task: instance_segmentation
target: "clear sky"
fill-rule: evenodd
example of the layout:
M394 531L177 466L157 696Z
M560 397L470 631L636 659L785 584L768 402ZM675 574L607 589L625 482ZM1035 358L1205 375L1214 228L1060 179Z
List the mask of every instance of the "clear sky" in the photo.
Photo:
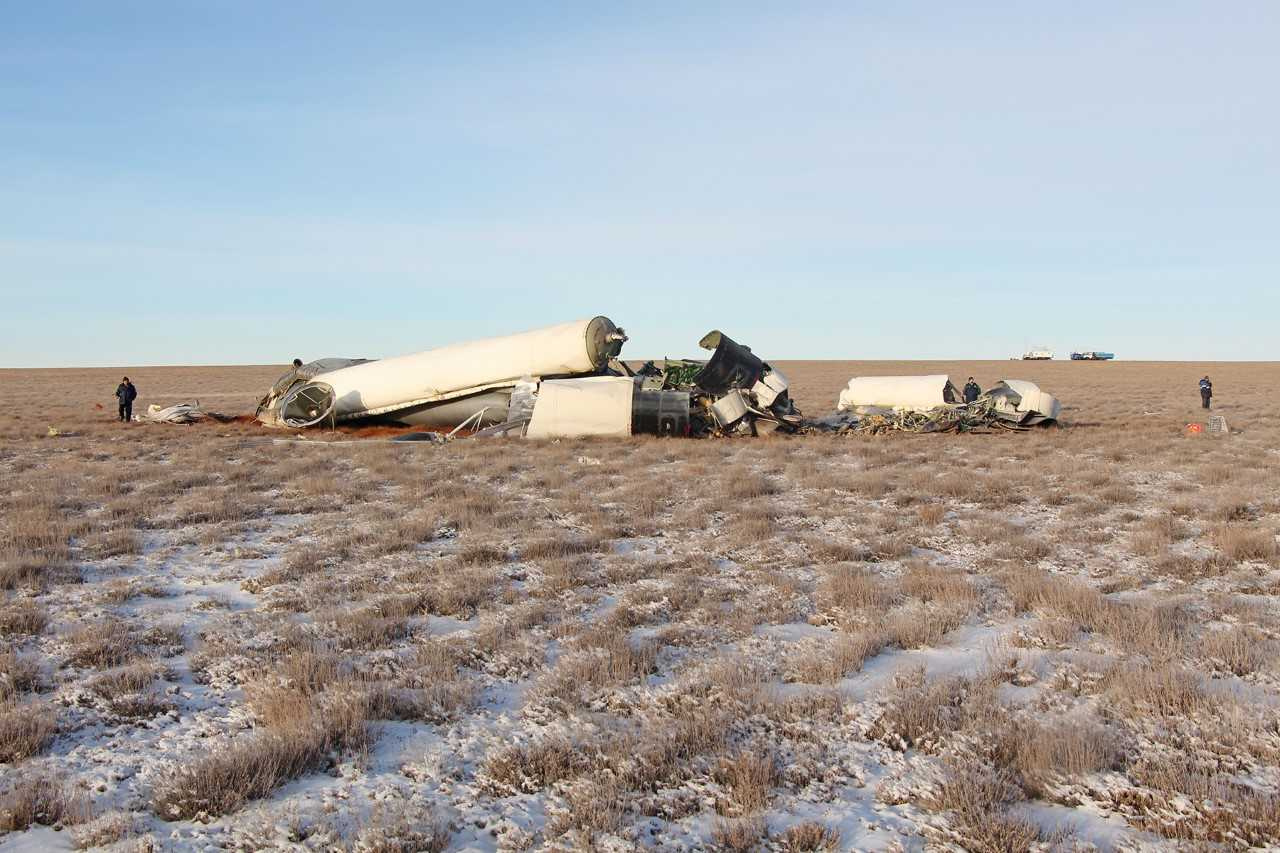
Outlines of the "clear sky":
M1030 346L1114 350L1121 358L1280 359L1280 3L1270 0L1219 2L578 3L280 2L77 2L0 0L0 366L282 362L294 357L388 355L602 313L628 328L631 356L696 355L699 336L716 326L768 358L1007 358Z

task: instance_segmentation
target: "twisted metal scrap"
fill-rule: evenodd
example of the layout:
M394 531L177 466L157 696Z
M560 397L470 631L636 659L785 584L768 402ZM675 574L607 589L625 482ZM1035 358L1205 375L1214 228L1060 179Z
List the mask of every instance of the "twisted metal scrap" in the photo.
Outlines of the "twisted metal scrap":
M902 410L875 414L841 413L837 420L812 421L806 424L807 431L826 431L841 434L864 434L877 435L892 432L933 433L959 433L994 428L1017 430L1027 429L997 413L995 399L985 397L969 404L955 404L941 405L926 412Z

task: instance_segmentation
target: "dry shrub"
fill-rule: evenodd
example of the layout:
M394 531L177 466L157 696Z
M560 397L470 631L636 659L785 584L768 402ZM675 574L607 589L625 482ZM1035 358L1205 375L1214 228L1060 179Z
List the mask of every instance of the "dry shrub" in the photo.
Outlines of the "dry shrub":
M1237 562L1254 560L1272 562L1277 558L1277 546L1275 533L1270 529L1255 525L1221 524L1213 529L1212 538L1215 546L1229 559Z
M818 600L824 608L838 608L848 610L870 609L881 610L891 606L894 598L893 591L876 575L857 564L840 563L827 569L818 591Z
M1136 826L1168 838L1236 848L1271 848L1280 836L1280 797L1215 772L1213 768L1199 765L1190 756L1162 757L1158 759L1144 758L1136 763L1131 772L1134 781L1157 793L1143 791L1125 792L1118 798L1137 813L1128 818Z
M721 493L734 502L746 501L775 494L781 491L780 486L772 479L764 475L753 472L740 473L736 472L726 478L727 482L722 483L724 487Z
M296 585L312 575L323 573L325 567L322 555L318 554L314 547L307 547L288 552L280 564L264 572L257 577L244 580L241 585L245 590L256 594L269 587L284 584Z
M361 853L443 853L447 848L452 835L448 822L435 813L431 808L415 807L402 803L389 808L385 802L377 805L364 825L356 835L353 847Z
M1210 506L1205 514L1209 519L1222 522L1237 522L1251 520L1255 515L1249 496L1242 492L1235 492L1221 497ZM1192 517L1199 515L1199 509L1193 506L1185 515Z
M821 564L830 563L854 563L872 558L872 551L867 545L851 543L828 537L818 537L814 536L807 540L809 550L815 561Z
M114 671L97 676L89 681L89 689L107 702L109 711L116 716L132 719L149 718L169 710L174 707L154 691L153 684L163 671L163 667L151 660L140 660Z
M1185 717L1212 709L1219 704L1219 700L1205 692L1198 677L1193 673L1174 664L1167 663L1159 665L1139 666L1118 666L1104 674L1103 685L1108 699L1115 708L1123 713L1151 713L1165 717Z
M948 512L948 508L946 504L939 502L924 503L917 509L917 513L920 520L923 524L929 527L933 527L941 523ZM802 824L799 826L821 826L818 824ZM812 849L824 849L822 848L809 848Z
M381 684L370 687L369 696L369 714L372 719L441 723L452 721L462 713L475 707L480 692L475 683L467 679L433 681L422 687L409 687Z
M1016 612L1035 610L1070 619L1077 625L1087 630L1096 630L1106 622L1111 604L1101 593L1085 584L1036 571L1022 571L1006 577L1006 586L1012 598L1014 608Z
M468 619L474 616L480 606L493 598L498 579L497 573L492 568L479 568L466 570L456 569L451 572L440 572L423 592L422 610L430 614Z
M35 692L42 688L40 667L32 657L21 655L12 650L0 651L0 702L6 702L23 693Z
M767 826L763 818L756 816L727 820L718 817L712 826L712 840L718 849L735 853L742 853L758 848L766 836Z
M962 601L944 606L903 606L890 611L882 624L886 641L903 649L916 649L936 646L948 633L964 624L972 611L972 601L967 603Z
M576 696L582 697L582 687L601 688L631 683L651 673L654 669L658 645L651 639L632 644L625 631L615 630L602 631L593 636L588 635L582 642L583 649L565 655L548 677L545 686L546 694L566 701Z
M48 622L48 615L45 609L34 600L22 598L6 602L0 609L0 635L6 636L17 635L34 635L42 632Z
M332 753L362 753L373 742L369 726L369 700L365 693L346 689L308 702L295 693L292 705L277 697L266 701L267 712L278 725L235 738L226 747L206 753L203 757L172 767L154 784L152 809L156 815L167 821L229 814L249 800L265 797L282 783L327 766Z
M970 716L969 702L983 702L986 697L975 694L973 681L962 677L947 677L928 681L923 668L902 672L896 676L894 688L885 707L871 728L869 735L895 749L904 750L911 747L928 750L934 748L938 734L961 728Z
M0 515L0 589L13 589L21 585L38 584L63 571L69 556L69 543L75 529L58 506L43 495L27 495L10 503Z
M882 498L892 490L893 486L891 479L885 472L878 470L872 470L857 473L848 480L846 487L849 491L873 499Z
M841 845L841 835L838 830L815 821L806 821L789 827L783 834L781 840L786 853L811 853L811 851L832 851L839 850Z
M136 813L117 811L102 815L74 829L72 835L77 849L85 849L106 847L141 834L145 825L143 819ZM142 853L143 848L140 844L137 849L137 853Z
M1003 541L1000 545L1005 552L1026 560L1037 560L1046 558L1053 554L1055 549L1054 545L1038 537L1025 534L1016 534Z
M833 684L860 670L866 661L878 654L890 642L884 632L876 627L870 627L853 633L840 635L831 643L821 647L800 649L792 653L787 662L788 680L814 684Z
M567 792L566 800L567 810L557 816L549 825L548 831L551 836L559 836L568 833L576 837L570 847L578 849L595 849L594 838L596 833L616 833L621 827L627 806L625 794L617 781L611 776L602 774L583 779Z
M552 735L526 745L515 745L503 748L489 755L483 765L486 787L498 795L508 795L519 792L536 793L557 782L579 776L591 769L591 760L584 748L563 736Z
M947 570L919 561L912 561L901 579L901 588L904 594L918 598L925 602L937 602L943 604L959 604L975 602L977 597L973 586L963 573Z
M1043 839L1041 829L1031 821L1009 814L1008 805L1020 799L1021 791L1007 772L992 770L976 763L951 764L944 780L934 795L925 802L933 810L950 812L953 818L949 827L951 838L964 849L978 853L1022 853Z
M84 795L59 780L47 775L40 774L23 776L17 779L0 801L0 833L23 831L35 824L56 827L76 825L87 821L91 815L91 809Z
M561 538L552 538L540 539L529 542L519 548L519 559L536 561L562 559L578 555L592 553L600 550L605 541L599 537L589 536L580 538L567 535Z
M1129 506L1137 499L1138 495L1132 487L1124 484L1112 484L1093 493L1095 498L1110 506Z
M780 783L780 771L772 752L748 749L740 752L734 757L721 759L714 774L716 781L728 789L728 802L719 802L716 809L722 814L748 814L762 810L768 803L772 789Z
M1233 627L1228 629L1207 631L1201 638L1197 648L1200 656L1217 667L1238 676L1247 676L1273 664L1280 655L1277 643L1268 639L1258 631L1242 627Z
M113 619L105 619L86 624L74 630L69 638L72 648L67 660L68 664L82 667L107 668L122 665L134 657L137 651L137 640L123 622Z
M56 728L54 710L44 703L32 704L20 704L11 699L0 702L0 763L14 764L42 751L52 739Z
M1077 720L1044 720L1018 718L1001 720L994 732L993 762L1011 772L1028 794L1035 797L1046 798L1051 784L1059 780L1072 780L1089 773L1116 767L1123 754L1115 731L1103 725Z
M142 541L136 530L130 527L124 527L102 531L98 531L84 540L83 545L86 552L96 558L106 558L139 554L142 550Z
M408 621L404 615L395 616L386 615L383 608L376 606L341 613L336 619L337 628L341 634L343 648L373 650L385 648L394 642L409 636L410 630Z

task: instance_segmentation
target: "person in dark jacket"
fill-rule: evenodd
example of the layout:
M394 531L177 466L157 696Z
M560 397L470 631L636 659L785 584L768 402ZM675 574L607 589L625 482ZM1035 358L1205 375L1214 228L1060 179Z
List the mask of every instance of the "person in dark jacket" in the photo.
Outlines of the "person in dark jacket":
M972 376L968 380L963 389L963 397L966 404L974 402L981 394L981 389Z
M1207 409L1211 408L1211 400L1213 393L1211 379L1206 375L1199 381L1199 388L1202 401L1202 408Z
M118 386L115 393L119 404L119 420L124 423L132 420L132 405L137 396L137 390L126 375Z

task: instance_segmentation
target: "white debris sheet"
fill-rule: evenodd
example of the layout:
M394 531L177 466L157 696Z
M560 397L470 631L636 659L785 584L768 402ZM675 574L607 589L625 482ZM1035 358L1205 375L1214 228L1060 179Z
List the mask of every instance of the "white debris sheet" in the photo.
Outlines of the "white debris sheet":
M540 386L526 435L530 438L577 438L589 436L628 436L632 434L632 417L635 382L631 377L610 377L606 376L544 381Z
M929 411L939 406L961 402L961 394L946 374L917 376L868 376L852 378L845 389L841 391L838 401L838 411L845 411L861 407L883 408L898 411Z
M190 424L211 417L222 420L220 416L213 415L202 408L199 399L163 407L156 404L151 404L146 411L135 416L135 420L142 422L176 424Z

